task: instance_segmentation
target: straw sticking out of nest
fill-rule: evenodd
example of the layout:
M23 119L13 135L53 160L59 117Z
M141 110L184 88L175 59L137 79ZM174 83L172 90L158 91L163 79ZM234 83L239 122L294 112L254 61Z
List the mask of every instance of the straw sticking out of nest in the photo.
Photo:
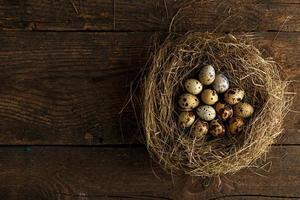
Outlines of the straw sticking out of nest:
M208 33L189 33L181 37L168 37L159 49L154 54L151 66L143 86L144 95L143 99L144 125L148 150L165 170L173 172L178 170L194 176L212 176L229 173L233 173L245 167L254 165L255 161L265 153L282 131L282 124L291 102L286 94L287 82L281 79L279 67L274 61L264 59L258 49L253 46L249 36L244 35L236 38L231 35L219 35ZM176 108L178 93L183 87L183 83L190 75L198 72L200 67L211 63L216 69L224 72L231 81L231 86L237 86L244 89L252 97L245 100L255 107L255 114L244 129L242 134L235 137L218 138L207 142L202 138L192 138L178 127Z

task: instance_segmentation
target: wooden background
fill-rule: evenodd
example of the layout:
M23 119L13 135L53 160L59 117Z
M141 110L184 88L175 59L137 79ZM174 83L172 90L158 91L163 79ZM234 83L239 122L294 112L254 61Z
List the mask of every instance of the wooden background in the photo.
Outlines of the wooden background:
M277 144L273 145L266 159L267 164L264 169L251 169L243 170L236 174L224 176L219 179L192 178L183 176L173 178L161 171L157 165L151 162L143 144L131 107L127 107L121 116L119 113L129 94L129 85L147 61L152 36L156 32L167 34L172 17L180 9L177 19L174 23L177 32L187 30L229 32L238 33L244 31L253 32L257 45L266 56L273 56L276 61L280 62L291 79L296 92L300 93L300 0L204 0L200 1L148 0L0 0L0 190L0 199L145 199L149 200L180 199L300 199L300 112L290 112L285 121L285 130ZM293 110L300 110L299 94L296 94Z

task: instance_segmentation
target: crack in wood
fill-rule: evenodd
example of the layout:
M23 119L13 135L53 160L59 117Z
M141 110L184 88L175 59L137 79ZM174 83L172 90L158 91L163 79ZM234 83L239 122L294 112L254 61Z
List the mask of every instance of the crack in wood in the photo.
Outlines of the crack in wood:
M300 199L300 196L287 196L275 195L271 195L255 194L240 194L236 195L225 195L217 197L207 199L210 200L215 200L227 198L236 197L258 197L271 198L275 198L292 199Z
M117 30L116 29L116 0L113 0L113 31Z
M79 194L61 193L56 193L54 194L61 195L75 197L85 197L89 198L96 197L113 198L120 198L137 199L152 199L169 200L173 200L172 198L161 196L146 195L136 194L126 194L128 195L122 194L95 194L91 195L87 194Z

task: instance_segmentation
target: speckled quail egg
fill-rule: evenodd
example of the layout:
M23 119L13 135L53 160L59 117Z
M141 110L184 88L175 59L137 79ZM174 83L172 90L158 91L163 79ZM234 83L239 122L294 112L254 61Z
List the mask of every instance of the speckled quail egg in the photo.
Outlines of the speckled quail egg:
M223 110L226 104L225 102L220 101L216 103L215 106L216 111L218 114L221 110L222 108Z
M220 118L224 121L228 120L229 119L233 116L233 110L231 106L230 105L219 102L216 105L216 111Z
M224 96L224 98L225 102L231 105L234 105L238 103L243 99L245 94L244 90L237 88L234 88L227 90Z
M207 105L203 105L198 107L196 113L197 111L198 116L202 119L206 121L210 121L214 119L216 117L216 113L215 109L211 106Z
M239 117L245 118L249 117L253 114L254 110L252 106L248 103L241 102L237 104L234 107L234 114Z
M195 95L200 94L200 91L201 93L203 87L201 83L199 83L201 82L195 79L187 79L184 84L186 91L190 93Z
M180 127L183 128L189 127L194 123L195 119L195 114L192 112L181 112L178 118L178 122Z
M229 82L226 76L225 75L220 73L221 74L217 74L213 83L213 88L219 93L224 93L227 89L228 91L229 86Z
M208 105L212 105L216 103L218 100L218 95L216 91L211 89L205 89L201 94L201 99L203 102L204 103Z
M245 123L243 119L243 118L238 117L234 117L230 119L229 122L227 129L229 133L234 135L235 134L239 133L242 130Z
M208 65L206 66L205 66L200 70L199 74L199 78L200 82L204 85L208 85L212 84L215 79L215 70L212 65Z
M208 122L200 120L199 120L195 122L192 128L192 135L195 137L201 137L207 134L209 129L209 125Z
M191 110L195 108L199 105L199 101L197 97L194 95L187 93L184 94L179 97L179 106L184 109L188 111L189 110Z
M209 128L210 134L216 137L220 137L225 135L225 128L221 121L217 119L214 120L213 119L210 123L210 127Z

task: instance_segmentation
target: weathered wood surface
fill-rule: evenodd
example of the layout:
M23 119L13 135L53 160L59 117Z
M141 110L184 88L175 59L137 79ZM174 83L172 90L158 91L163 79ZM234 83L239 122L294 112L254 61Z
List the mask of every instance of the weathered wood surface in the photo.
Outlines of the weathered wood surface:
M300 169L300 160L296 158L300 156L300 149L296 146L289 146L285 147L273 147L269 157L273 164L269 173L258 169L255 174L249 170L243 170L237 174L221 178L221 182L217 179L207 180L174 176L173 179L161 171L155 164L151 163L144 148L140 147L134 148L72 147L0 147L0 154L0 195L1 199L116 199L134 199L138 200L145 199L149 200L178 199L227 199L271 199L275 198L282 199L300 199L300 183L299 179ZM211 187L206 187L206 183L210 183Z
M217 0L176 1L173 0L167 1L162 0L150 1L145 0L139 1L138 6L135 1L127 0L116 1L115 16L116 21L115 25L118 30L140 30L144 31L161 30L169 30L169 25L175 15L173 23L175 30L184 31L194 29L205 31L262 31L271 30L296 31L300 31L300 5L298 0L294 1L283 1L245 0L231 0L227 1Z
M113 8L113 0L103 0L99 1L95 0L82 1L76 0L59 0L55 1L49 0L40 0L18 1L12 1L0 0L0 14L1 18L0 23L0 30L49 30L62 31L67 30L71 31L78 30L113 30L113 17L114 13Z
M168 32L173 15L182 7L173 24L173 30L183 31L192 29L202 31L253 31L259 48L282 64L284 70L294 82L294 89L297 93L293 109L300 111L300 47L300 0L214 0L204 1L146 0L133 1L129 0L60 0L56 1L48 0L7 1L0 0L0 145L6 145L0 148L0 199L140 199L152 200L157 199L187 200L202 199L250 199L300 199L300 162L299 158L300 154L300 116L299 112L291 112L286 118L284 133L267 158L273 163L270 169L266 166L267 172L263 170L243 170L235 175L221 177L221 182L217 179L192 179L184 176L171 178L151 161L141 142L142 138L137 126L131 107L126 108L120 118L119 112L128 98L130 84L146 62L153 32L158 31ZM38 146L15 146L26 144ZM76 145L87 145L82 148Z
M0 37L1 48L0 53L0 144L66 144L79 145L124 144L139 143L142 138L131 106L125 109L123 113L119 115L120 111L125 104L130 91L130 83L137 76L139 71L146 63L151 34L139 33L57 33L1 32ZM290 77L298 81L294 83L295 91L300 91L299 53L300 33L256 33L255 36L260 47L265 50L265 55L274 55L277 60L283 64L285 70ZM291 113L287 118L285 135L281 141L285 144L300 144L299 129L300 115ZM294 110L300 110L299 101L295 101Z
M144 65L148 46L147 41L147 36L141 34L125 33L114 34L106 33L102 34L68 33L0 33L2 46L0 56L1 103L0 107L1 123L1 144L21 144L25 143L36 144L80 144L123 143L129 141L137 135L133 113L123 113L121 120L119 113L126 101L129 85L136 75L138 70ZM124 135L121 134L120 122L122 122L122 130Z
M168 31L170 22L179 9L182 8L178 14L174 24L177 30L185 31L191 28L203 31L211 31L218 27L218 31L264 31L269 30L300 31L300 4L299 0L270 0L266 1L262 0L232 0L228 1L218 0L211 0L207 1L201 0L185 0L181 1L171 0L141 0L137 1L127 0L103 0L100 2L96 0L90 0L86 1L78 0L60 1L42 0L14 1L8 1L2 0L0 4L0 30L27 30L74 31L82 30L97 31Z

